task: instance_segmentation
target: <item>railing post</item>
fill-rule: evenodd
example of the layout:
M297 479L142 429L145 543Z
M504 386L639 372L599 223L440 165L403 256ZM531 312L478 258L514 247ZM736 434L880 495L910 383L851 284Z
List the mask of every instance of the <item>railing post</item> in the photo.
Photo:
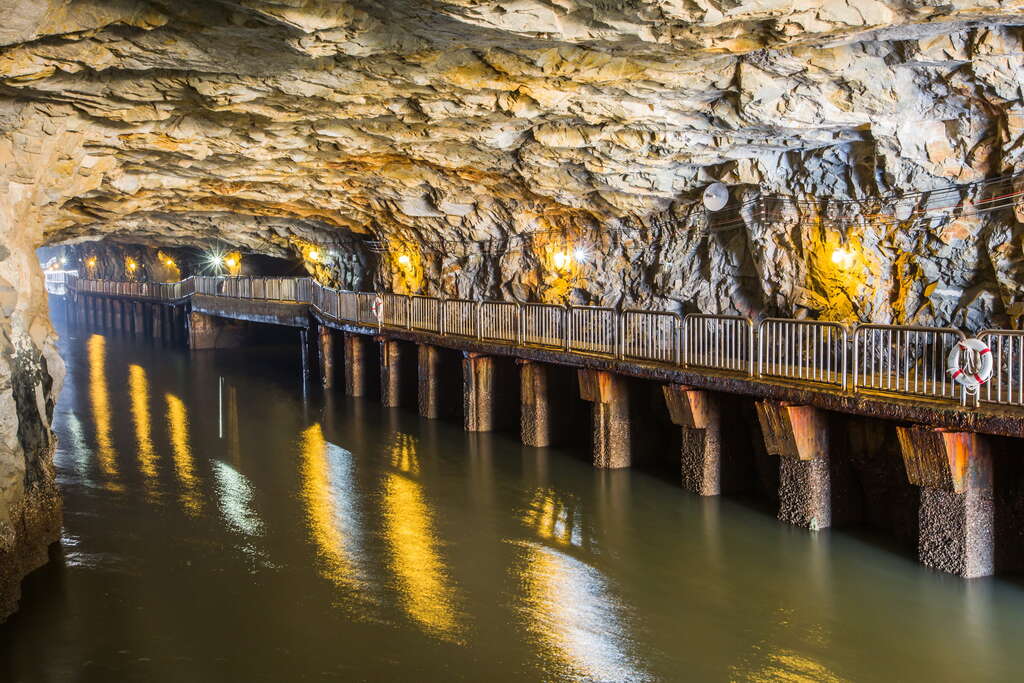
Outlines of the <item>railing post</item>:
M672 320L672 335L673 357L673 364L677 366L681 365L681 352L682 338L680 333L681 331L681 319L678 314L674 314Z
M764 339L763 330L767 321L763 320L759 322L757 330L757 377L762 377L764 369Z
M446 314L446 305L447 301L442 297L439 297L438 311L439 319L438 329L441 336L447 336Z
M412 329L412 295L406 295L406 329Z
M624 344L625 326L623 316L624 314L620 311L615 311L615 332L613 346L615 358L621 360L624 355Z
M475 336L477 340L482 340L483 336L482 331L482 300L477 300L475 308Z
M755 354L754 350L755 338L754 326L753 321L748 318L747 320L748 330L748 347L749 351L748 368L748 372L749 376L753 377L755 368L754 363L754 358Z
M516 314L516 327L515 342L516 346L523 346L523 329L522 306L518 301L514 303Z
M567 302L562 310L562 318L563 322L562 326L563 342L563 349L565 352L569 352L571 347L571 333L569 329L571 317L570 312L571 308L571 304Z

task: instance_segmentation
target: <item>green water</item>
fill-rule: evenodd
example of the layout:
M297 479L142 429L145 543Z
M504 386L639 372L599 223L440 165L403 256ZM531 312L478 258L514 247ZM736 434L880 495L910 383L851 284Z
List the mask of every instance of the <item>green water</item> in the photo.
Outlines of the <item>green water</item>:
M455 423L422 420L411 412L341 396L301 398L294 348L194 353L75 329L63 331L62 348L69 372L56 412L58 478L65 495L65 527L52 563L26 581L21 612L0 628L0 681L960 681L1019 680L1017 652L1024 633L1024 591L1009 580L962 581L926 571L908 557L843 532L810 533L780 524L765 512L731 500L689 497L669 482L638 471L596 472L577 452L523 447L512 434L467 434Z

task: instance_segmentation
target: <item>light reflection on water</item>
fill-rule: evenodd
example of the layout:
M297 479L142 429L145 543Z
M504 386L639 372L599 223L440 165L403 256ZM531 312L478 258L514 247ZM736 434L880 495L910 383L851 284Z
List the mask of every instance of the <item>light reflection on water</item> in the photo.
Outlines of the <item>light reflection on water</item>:
M63 554L26 584L23 615L0 629L0 680L282 681L286 680L705 681L1017 680L1016 643L1024 637L1024 598L1012 581L948 581L918 567L911 559L841 533L810 534L782 526L766 513L726 499L707 501L684 496L672 484L637 472L596 472L569 452L523 448L511 434L464 434L459 426L335 394L318 407L315 394L305 404L287 362L294 350L226 354L184 353L99 335L63 336L69 375L54 421L61 440L55 462L66 500ZM219 376L225 376L222 412L217 391Z
M461 627L458 621L456 591L448 574L434 526L429 505L421 484L414 479L421 471L414 437L398 432L394 437L391 452L391 464L398 472L386 472L383 488L383 506L384 534L390 553L390 567L395 576L401 604L408 614L430 633L447 640L458 641L462 636Z
M620 616L621 606L609 591L607 579L595 568L565 552L535 543L521 542L524 555L522 566L517 570L523 591L521 610L526 617L526 628L533 633L542 649L542 656L554 665L552 673L560 680L599 681L648 681L651 677L636 665L626 648L630 642Z
M131 410L136 433L137 447L137 455L140 470L144 476L146 493L151 500L155 500L158 496L157 485L157 457L151 435L152 427L149 404L149 388L145 370L137 364L130 364L129 369L129 392L131 403Z
M192 516L198 516L202 510L202 500L199 489L200 483L196 474L189 438L189 425L187 408L182 400L174 394L167 393L165 397L167 408L167 421L172 449L174 467L180 486L179 498L184 509Z
M110 399L106 375L106 339L102 336L94 334L88 339L89 391L95 432L97 462L106 487L117 492L123 489L117 479L119 475L116 453L114 449L112 435Z
M300 448L301 495L305 508L308 527L317 549L320 570L324 577L350 592L361 594L368 589L365 564L360 547L360 516L354 500L358 490L354 481L354 466L351 453L325 440L320 423L315 423L302 432Z

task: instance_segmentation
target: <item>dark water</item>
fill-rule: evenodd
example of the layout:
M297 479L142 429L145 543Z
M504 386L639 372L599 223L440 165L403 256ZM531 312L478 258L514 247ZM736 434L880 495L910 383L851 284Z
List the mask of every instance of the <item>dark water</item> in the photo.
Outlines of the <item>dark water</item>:
M59 480L65 494L65 530L55 561L26 581L21 613L0 628L0 681L605 681L1018 681L1024 610L1021 587L1003 580L964 582L922 570L910 559L844 533L804 533L732 500L699 500L644 472L597 472L571 452L523 447L512 435L469 435L456 424L422 420L411 413L342 397L301 399L294 349L189 353L73 329L61 339L69 373L57 410Z

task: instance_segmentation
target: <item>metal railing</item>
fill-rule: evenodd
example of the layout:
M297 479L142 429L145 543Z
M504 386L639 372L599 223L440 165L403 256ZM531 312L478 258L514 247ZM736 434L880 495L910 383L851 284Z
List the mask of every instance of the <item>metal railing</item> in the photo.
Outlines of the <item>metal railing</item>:
M845 389L847 385L847 364L848 332L842 324L831 322L769 318L761 321L757 328L758 350L758 375L762 377L772 377L835 385Z
M412 296L410 302L410 319L409 324L412 329L431 332L441 332L441 300L435 297Z
M568 348L566 329L567 308L551 304L538 304L528 303L521 305L521 343L549 348L564 349Z
M478 302L469 300L445 300L441 301L442 319L442 334L476 338L478 333Z
M267 300L300 303L311 303L311 279L304 278L248 276L232 277L206 276L193 276L187 280L194 282L194 292L199 294L253 300Z
M691 314L683 317L668 311L623 310L601 307L570 307L551 304L481 301L347 291L324 287L307 278L220 277L196 276L174 283L127 282L81 279L69 274L65 279L69 290L85 293L177 301L195 294L306 303L332 319L364 326L409 329L520 346L528 346L722 372L829 387L839 391L966 401L966 394L946 370L946 359L953 346L967 337L957 329L871 324L859 324L851 330L836 322L764 318L755 328L753 320L738 316ZM979 335L993 350L993 377L981 387L979 398L982 402L1024 407L1024 331L987 330Z
M737 372L753 375L755 354L753 320L739 316L732 316L701 314L687 314L683 320L683 362L685 366Z
M514 302L492 301L485 301L480 304L479 322L480 324L478 334L479 338L491 341L498 341L518 345L520 329L520 306Z
M621 356L625 358L677 364L681 361L681 343L680 339L681 319L677 313L628 309L622 312L620 320L620 346Z
M892 394L910 394L930 397L966 400L966 393L959 391L959 386L946 371L946 358L953 346L967 337L960 331L952 328L935 328L873 324L858 325L854 332L853 387L856 392L861 390Z
M592 354L618 356L618 316L615 309L604 307L580 307L570 306L568 310L567 318L568 328L566 338L568 350Z
M977 337L987 343L993 355L993 374L990 380L980 388L979 399L984 402L1011 405L1024 406L1024 330L984 330Z

